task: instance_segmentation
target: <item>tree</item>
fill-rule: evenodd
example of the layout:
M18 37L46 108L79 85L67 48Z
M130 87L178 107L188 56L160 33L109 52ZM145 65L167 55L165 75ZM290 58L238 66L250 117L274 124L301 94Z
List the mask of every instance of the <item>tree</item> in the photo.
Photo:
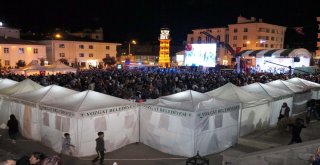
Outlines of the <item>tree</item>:
M116 62L115 57L110 57L110 55L107 55L105 59L104 57L103 60L104 64L109 66L112 65L116 64Z
M20 68L18 67L22 67L26 66L25 61L23 60L19 60L16 64L17 67Z
M60 62L64 64L69 66L69 61L66 59L62 58L58 60L60 61Z

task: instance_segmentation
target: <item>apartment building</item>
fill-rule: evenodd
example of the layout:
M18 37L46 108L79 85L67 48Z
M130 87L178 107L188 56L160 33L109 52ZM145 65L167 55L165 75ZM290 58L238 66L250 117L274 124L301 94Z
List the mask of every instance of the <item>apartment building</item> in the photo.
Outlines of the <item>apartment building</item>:
M250 49L254 50L261 49L283 49L284 43L284 39L286 28L282 26L270 24L268 23L264 23L262 19L256 20L255 16L250 18L252 19L247 19L243 17L239 16L236 24L228 24L229 34L230 39L229 44L234 48L240 47L241 50Z
M2 22L0 22L0 37L5 37L16 38L20 38L20 29L12 28L3 26Z
M0 61L1 67L11 68L15 68L17 65L18 61L22 61L26 64L27 64L33 61L40 63L40 61L46 59L46 45L42 44L38 42L34 42L5 36L6 37L0 37Z
M237 19L237 23L233 24L229 24L228 27L217 28L199 29L192 30L192 33L187 36L187 44L198 43L218 43L217 52L217 63L225 65L230 65L233 57L235 57L235 54L242 50L251 49L251 50L266 49L282 49L284 46L284 39L286 28L287 27L266 23L261 19L257 20L254 16L250 19L240 16ZM211 38L214 37L215 39Z
M317 17L318 27L317 42L317 47L318 49L316 51L316 57L319 58L320 58L320 17Z
M46 51L48 63L50 64L57 60L64 59L69 62L71 66L79 66L87 68L91 67L98 67L99 65L103 65L103 59L107 57L107 56L116 58L117 52L117 46L122 45L118 43L112 43L92 41L83 39L76 39L68 36L64 36L64 37L60 39L54 38L51 40L45 40L40 42L47 46L47 51Z

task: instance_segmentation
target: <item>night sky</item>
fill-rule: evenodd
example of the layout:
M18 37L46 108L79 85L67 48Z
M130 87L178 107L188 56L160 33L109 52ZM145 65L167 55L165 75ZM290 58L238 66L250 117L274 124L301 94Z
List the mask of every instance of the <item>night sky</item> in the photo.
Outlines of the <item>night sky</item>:
M290 27L303 26L308 31L302 40L310 40L310 38L316 38L316 29L317 27L316 16L320 16L320 0L214 0L94 0L88 1L62 0L50 1L39 0L23 1L11 0L1 2L0 17L1 21L11 27L19 28L23 31L45 31L49 29L60 28L74 30L80 30L84 28L89 28L104 27L105 41L123 42L135 39L141 42L150 42L157 41L161 27L168 27L171 31L172 42L178 44L182 43L186 39L187 33L190 33L192 29L199 28L224 27L231 23L236 23L236 19L240 14L245 17L249 18L253 16L257 18L262 18L264 22L286 26L290 32ZM288 35L289 39L296 40L294 36ZM303 36L295 36L299 38Z

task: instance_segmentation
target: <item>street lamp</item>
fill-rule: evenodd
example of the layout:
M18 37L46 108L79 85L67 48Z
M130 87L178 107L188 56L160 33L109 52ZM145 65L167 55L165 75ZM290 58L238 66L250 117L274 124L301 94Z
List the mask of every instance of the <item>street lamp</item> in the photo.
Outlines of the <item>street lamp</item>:
M131 55L130 48L131 48L131 44L135 44L133 45L137 44L135 40L131 40L133 41L129 42L128 49L128 55Z

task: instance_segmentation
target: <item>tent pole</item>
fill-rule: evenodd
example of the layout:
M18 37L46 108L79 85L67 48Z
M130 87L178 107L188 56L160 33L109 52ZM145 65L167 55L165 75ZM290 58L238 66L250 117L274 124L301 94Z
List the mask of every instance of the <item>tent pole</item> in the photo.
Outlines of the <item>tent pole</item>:
M238 121L239 125L238 123L238 134L237 143L238 143L240 135L241 127L241 120L242 116L243 104L240 104L239 114Z
M141 123L140 116L140 110L141 110L139 105L138 111L138 115L139 129L139 142L141 142L140 136L141 137L140 131L141 129L140 130L141 125L140 121Z

